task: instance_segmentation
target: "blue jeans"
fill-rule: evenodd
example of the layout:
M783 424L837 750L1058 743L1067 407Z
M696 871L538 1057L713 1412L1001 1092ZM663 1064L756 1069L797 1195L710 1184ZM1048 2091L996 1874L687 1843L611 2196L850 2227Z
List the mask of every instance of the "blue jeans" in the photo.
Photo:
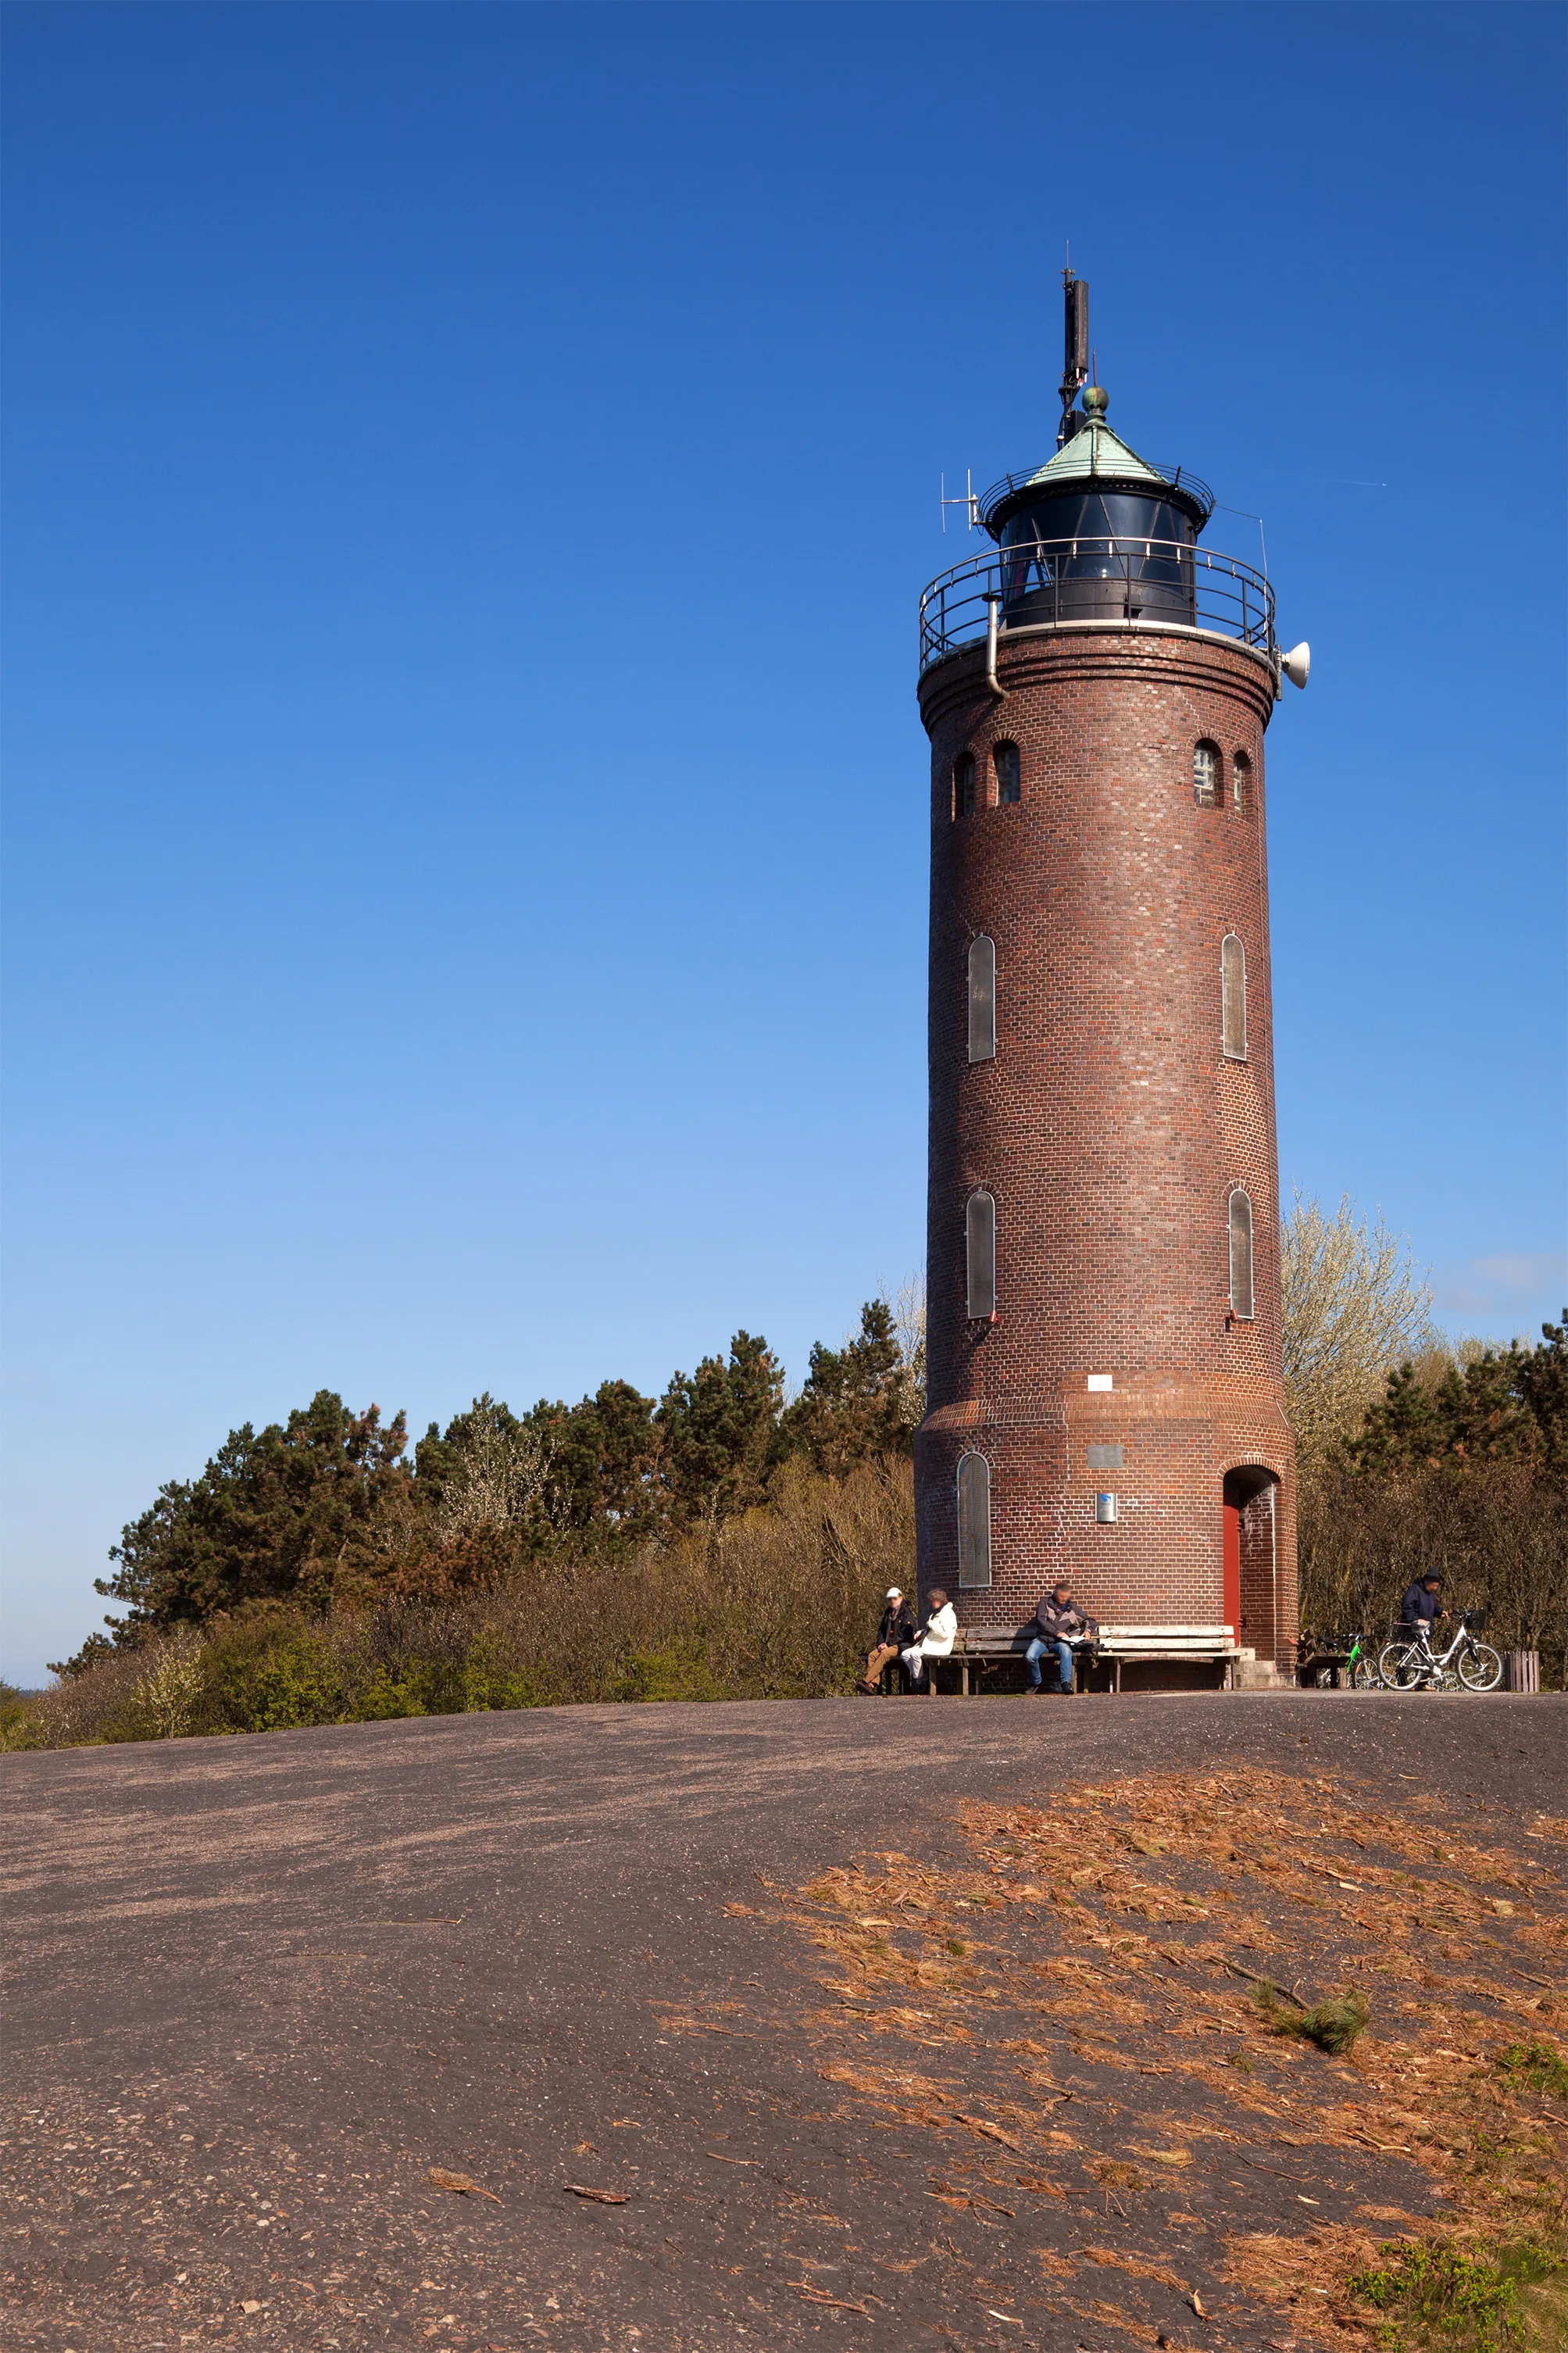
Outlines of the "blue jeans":
M1065 1641L1049 1641L1044 1638L1035 1638L1028 1646L1026 1654L1026 1662L1030 1684L1038 1689L1043 1680L1040 1662L1048 1653L1055 1653L1058 1668L1058 1690L1069 1693L1073 1688L1074 1672L1072 1646Z

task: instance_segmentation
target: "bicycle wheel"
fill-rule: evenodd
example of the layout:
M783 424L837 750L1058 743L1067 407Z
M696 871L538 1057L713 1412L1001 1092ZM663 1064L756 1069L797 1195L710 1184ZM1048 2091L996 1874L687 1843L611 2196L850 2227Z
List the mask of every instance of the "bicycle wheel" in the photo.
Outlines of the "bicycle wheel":
M1420 1689L1430 1671L1429 1662L1419 1646L1396 1641L1386 1644L1379 1654L1377 1668L1379 1679L1384 1687L1393 1690Z
M1502 1662L1499 1653L1489 1646L1480 1642L1471 1642L1459 1655L1456 1662L1458 1677L1466 1689L1474 1692L1483 1692L1495 1689L1500 1682L1502 1674Z
M1352 1661L1350 1671L1351 1687L1355 1690L1366 1691L1378 1687L1380 1679L1376 1667L1368 1653L1361 1652Z

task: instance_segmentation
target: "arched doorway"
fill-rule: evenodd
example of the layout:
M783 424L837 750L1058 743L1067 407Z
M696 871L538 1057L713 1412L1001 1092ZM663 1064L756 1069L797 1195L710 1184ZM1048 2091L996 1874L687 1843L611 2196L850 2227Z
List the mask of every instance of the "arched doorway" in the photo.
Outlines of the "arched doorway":
M1261 1660L1275 1661L1279 1644L1279 1612L1277 1514L1279 1481L1270 1471L1253 1464L1226 1472L1223 1483L1224 1620L1234 1628L1239 1645L1255 1650Z

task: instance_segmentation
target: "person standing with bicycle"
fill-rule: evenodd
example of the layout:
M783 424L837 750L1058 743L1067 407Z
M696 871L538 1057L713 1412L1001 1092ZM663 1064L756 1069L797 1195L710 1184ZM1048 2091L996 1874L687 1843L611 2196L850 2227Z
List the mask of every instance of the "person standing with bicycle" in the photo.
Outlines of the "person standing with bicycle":
M1442 1598L1443 1579L1437 1572L1429 1570L1408 1585L1400 1606L1400 1635L1407 1641L1419 1641L1427 1653L1431 1653L1433 1627L1447 1615Z
M1459 1612L1458 1630L1441 1652L1433 1647L1432 1633L1437 1620L1450 1617L1442 1597L1442 1579L1436 1571L1428 1571L1410 1584L1401 1602L1401 1621L1377 1659L1378 1678L1386 1689L1402 1691L1449 1689L1455 1681L1468 1692L1495 1691L1502 1678L1503 1662L1496 1650L1477 1639L1488 1620L1484 1608Z

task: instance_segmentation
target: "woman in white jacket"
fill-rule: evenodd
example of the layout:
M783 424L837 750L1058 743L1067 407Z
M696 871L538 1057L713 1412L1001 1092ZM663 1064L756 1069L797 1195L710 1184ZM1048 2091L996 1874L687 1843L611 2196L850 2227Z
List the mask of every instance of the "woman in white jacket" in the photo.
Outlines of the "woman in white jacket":
M921 1682L926 1658L945 1657L951 1654L957 1632L956 1612L943 1589L934 1588L930 1595L931 1612L926 1625L916 1642L902 1651L903 1661L914 1683Z

